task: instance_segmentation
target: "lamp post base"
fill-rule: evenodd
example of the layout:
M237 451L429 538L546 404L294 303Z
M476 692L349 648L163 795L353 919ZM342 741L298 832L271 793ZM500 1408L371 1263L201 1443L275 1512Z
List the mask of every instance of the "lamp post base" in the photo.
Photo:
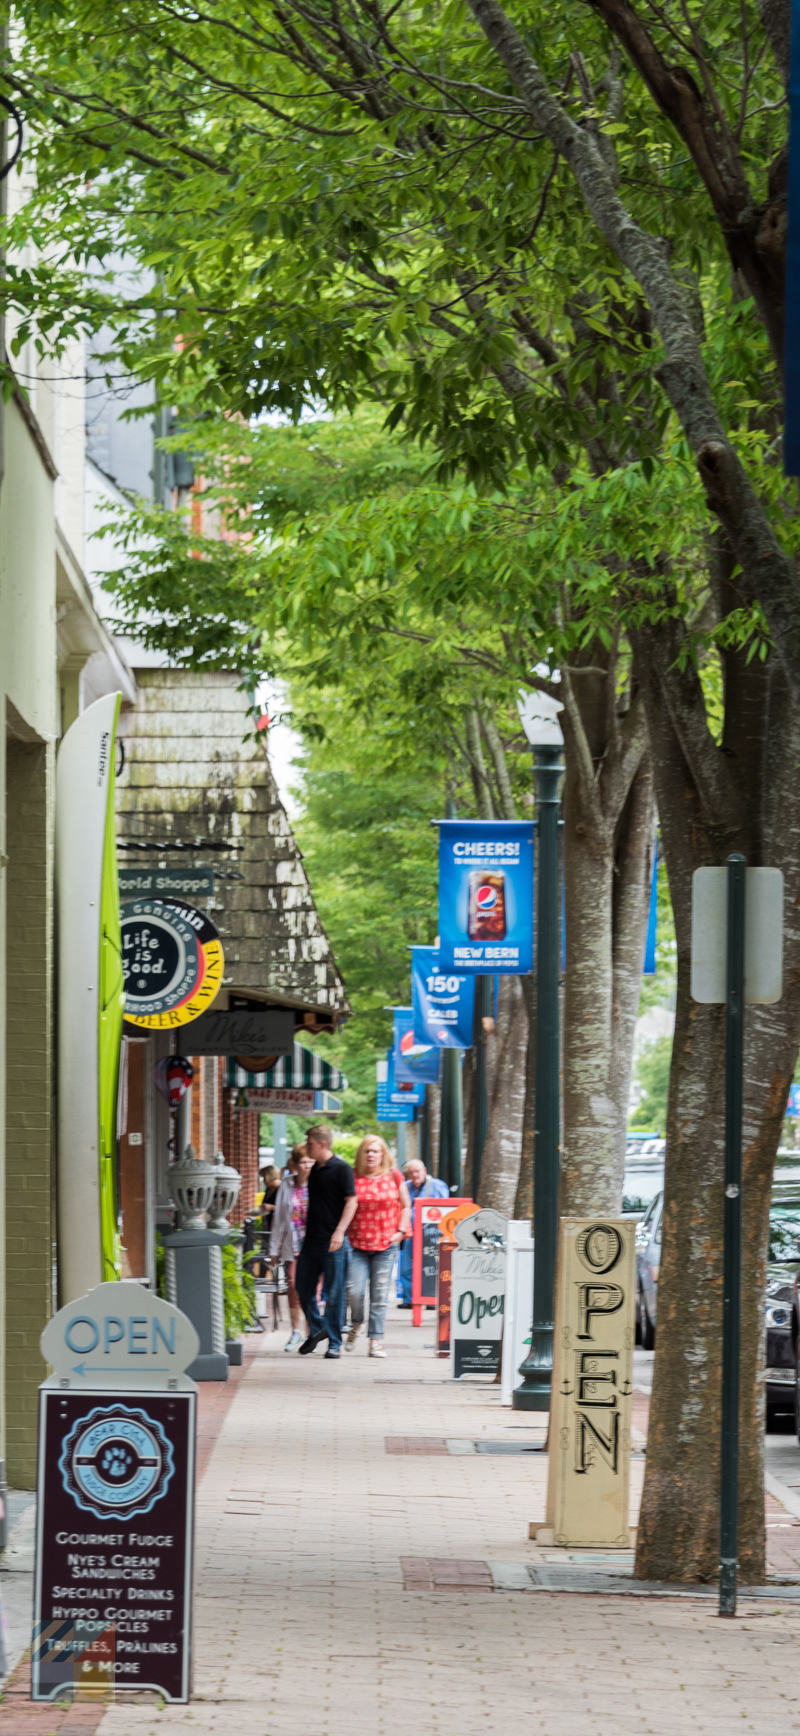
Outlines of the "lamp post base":
M553 1343L554 1329L552 1325L533 1329L530 1355L518 1370L523 1377L523 1384L513 1391L511 1408L544 1412L550 1411L553 1368Z

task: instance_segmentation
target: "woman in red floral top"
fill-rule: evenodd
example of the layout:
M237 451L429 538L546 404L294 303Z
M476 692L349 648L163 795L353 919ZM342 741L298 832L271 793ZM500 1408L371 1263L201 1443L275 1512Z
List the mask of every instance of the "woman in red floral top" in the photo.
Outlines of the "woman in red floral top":
M370 1289L369 1324L370 1356L385 1358L383 1342L389 1287L397 1246L410 1231L410 1203L407 1187L398 1169L394 1167L390 1153L384 1139L370 1135L360 1143L355 1160L355 1180L357 1208L348 1230L350 1253L347 1281L347 1300L350 1308L351 1324L345 1343L346 1352L354 1348L364 1320L364 1304L367 1281Z

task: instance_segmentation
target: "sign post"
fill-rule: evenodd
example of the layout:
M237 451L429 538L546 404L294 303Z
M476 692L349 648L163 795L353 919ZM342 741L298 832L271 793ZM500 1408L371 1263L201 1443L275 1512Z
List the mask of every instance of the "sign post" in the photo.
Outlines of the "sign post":
M719 1615L735 1617L737 1601L739 1409L741 1294L741 1215L744 1039L744 1004L774 1004L782 995L783 877L779 870L747 867L745 856L731 853L724 868L701 868L693 874L691 997L701 1003L726 1005L725 1137L723 1291L722 1412Z
M37 1515L31 1696L37 1702L75 1696L112 1697L115 1687L155 1691L171 1702L187 1703L190 1691L196 1386L183 1371L198 1355L198 1335L183 1313L131 1281L104 1283L61 1310L49 1323L41 1338L42 1355L56 1370L40 1387Z

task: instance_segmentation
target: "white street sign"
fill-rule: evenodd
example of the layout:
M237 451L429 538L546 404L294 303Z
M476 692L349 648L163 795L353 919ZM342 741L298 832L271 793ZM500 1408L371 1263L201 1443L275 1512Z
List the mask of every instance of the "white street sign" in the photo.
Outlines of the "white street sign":
M745 897L745 1002L749 1004L773 1004L782 997L784 876L779 869L747 867L746 872ZM695 871L692 878L691 997L699 1003L724 1003L726 999L727 899L727 867L705 867Z

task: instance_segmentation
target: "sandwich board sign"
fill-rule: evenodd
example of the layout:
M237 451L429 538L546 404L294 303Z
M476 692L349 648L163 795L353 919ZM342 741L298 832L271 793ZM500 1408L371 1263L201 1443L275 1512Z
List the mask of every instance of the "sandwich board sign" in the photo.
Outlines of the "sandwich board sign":
M421 1326L423 1306L435 1307L437 1303L439 1247L443 1221L456 1207L466 1203L460 1198L440 1198L428 1199L418 1196L412 1205L412 1326Z
M546 1535L538 1540L573 1547L628 1547L630 1441L635 1310L635 1223L626 1219L561 1219L551 1420L551 1451L549 1461Z
M451 1320L452 1254L457 1245L454 1236L455 1225L461 1218L474 1214L475 1206L472 1200L464 1200L448 1209L440 1223L440 1239L438 1245L436 1356L449 1358L450 1352Z
M40 1386L39 1443L31 1698L37 1702L68 1698L113 1699L116 1688L155 1691L171 1702L187 1703L190 1691L196 1388L184 1371L198 1354L200 1340L186 1316L134 1282L105 1282L64 1308L50 1321L41 1338L42 1354L56 1371Z
M505 1234L508 1220L492 1208L482 1208L457 1223L452 1231L457 1245L452 1255L450 1360L452 1377L458 1379L470 1374L495 1374L498 1366L502 1339L505 1295Z

